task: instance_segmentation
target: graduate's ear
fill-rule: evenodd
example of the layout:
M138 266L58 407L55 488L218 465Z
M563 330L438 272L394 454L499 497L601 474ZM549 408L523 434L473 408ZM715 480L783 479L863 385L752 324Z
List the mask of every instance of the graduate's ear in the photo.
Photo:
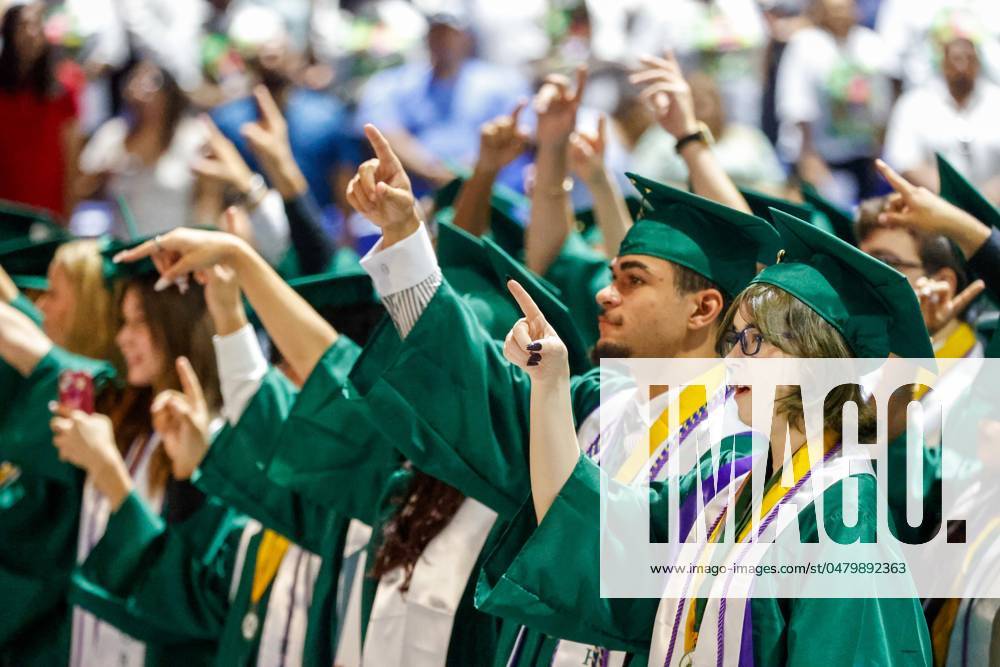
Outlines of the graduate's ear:
M721 292L715 287L694 292L688 295L690 306L688 320L688 329L697 330L712 326L722 317L725 307L725 300Z

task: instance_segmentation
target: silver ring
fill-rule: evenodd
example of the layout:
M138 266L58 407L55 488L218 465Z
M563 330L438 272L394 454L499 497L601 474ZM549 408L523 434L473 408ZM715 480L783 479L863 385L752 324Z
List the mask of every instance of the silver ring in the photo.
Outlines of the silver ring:
M154 238L153 241L157 252L162 252L163 250L161 243L161 235L157 234Z

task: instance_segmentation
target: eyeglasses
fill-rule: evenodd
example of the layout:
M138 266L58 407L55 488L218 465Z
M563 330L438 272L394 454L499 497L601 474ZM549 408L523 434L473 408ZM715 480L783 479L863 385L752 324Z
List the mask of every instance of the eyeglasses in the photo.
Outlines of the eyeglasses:
M723 334L720 351L723 356L727 356L735 347L738 341L741 351L744 356L755 356L760 352L762 344L766 337L757 329L756 325L749 325L739 332L733 331L729 331ZM781 333L782 338L789 339L793 338L792 334L788 333Z
M760 352L761 346L764 340L764 336L757 330L755 326L751 325L746 327L739 332L733 331L729 331L724 334L722 340L722 352L724 356L728 355L735 347L738 341L742 352L746 356L755 356Z

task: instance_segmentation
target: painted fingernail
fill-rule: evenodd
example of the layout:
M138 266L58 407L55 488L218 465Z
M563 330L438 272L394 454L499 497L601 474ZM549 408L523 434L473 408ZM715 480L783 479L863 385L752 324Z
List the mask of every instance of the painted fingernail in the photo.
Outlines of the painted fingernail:
M525 347L530 352L539 352L542 348L542 343L535 341Z
M532 353L529 357L529 363L532 362L539 362L541 359L541 355L537 353Z
M539 366L538 361L534 361L530 360L527 362L527 366Z
M163 277L160 277L154 285L154 291L159 292L163 291L170 286L171 282Z

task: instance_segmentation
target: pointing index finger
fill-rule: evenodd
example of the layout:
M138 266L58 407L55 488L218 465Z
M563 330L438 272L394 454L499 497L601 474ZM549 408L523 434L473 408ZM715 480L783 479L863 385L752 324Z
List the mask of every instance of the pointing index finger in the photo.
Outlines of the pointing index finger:
M885 179L893 188L897 192L907 198L912 193L913 187L911 183L904 178L883 161L879 159L875 161L876 168Z
M192 404L192 406L200 409L205 403L203 392L200 382L190 362L187 358L182 356L177 358L176 362L178 374L180 379L184 394Z
M507 287L527 320L533 324L546 322L543 313L528 293L520 283L513 279L507 281Z
M263 85L259 85L254 87L253 93L259 109L262 119L266 121L269 127L273 127L275 123L280 122L282 118L281 112L269 90Z
M145 242L133 248L121 251L114 256L112 261L116 264L124 262L131 263L149 257L158 252L155 239Z
M388 141L376 127L372 124L366 124L364 130L367 137L377 157L382 165L392 166L398 169L402 169L401 164L392 149Z

